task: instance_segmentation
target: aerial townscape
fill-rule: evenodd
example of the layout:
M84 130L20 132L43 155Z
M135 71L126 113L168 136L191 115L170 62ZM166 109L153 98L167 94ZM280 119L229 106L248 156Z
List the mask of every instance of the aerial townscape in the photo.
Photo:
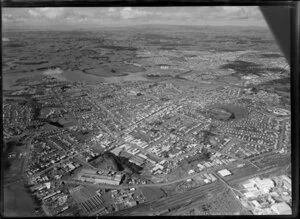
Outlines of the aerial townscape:
M4 177L4 213L15 216L17 211L24 216L90 216L219 215L288 215L292 214L291 167L291 140L290 67L277 45L269 29L256 27L205 27L166 25L105 28L98 31L7 31L3 33L2 43L3 51L3 128L4 148L3 161Z

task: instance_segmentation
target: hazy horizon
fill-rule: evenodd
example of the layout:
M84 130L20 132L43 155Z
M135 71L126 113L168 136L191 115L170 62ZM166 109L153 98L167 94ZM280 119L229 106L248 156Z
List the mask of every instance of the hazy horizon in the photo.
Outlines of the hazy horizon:
M44 28L34 27L13 27L9 28L10 27L3 29L4 34L6 32L31 31L91 31L110 30L117 29L136 28L140 29L147 28L157 28L168 27L181 28L179 27L186 28L204 29L215 28L229 28L250 29L264 29L262 30L268 29L268 26L256 26L252 25L247 27L240 25L241 26L235 25L229 25L225 27L224 26L210 25L193 25L161 24L127 24L127 25L120 26L122 25L116 26L99 26L94 28L88 27L71 27L67 28L54 26L49 26Z
M254 6L244 7L246 6L217 6L215 7L109 7L87 8L2 8L2 18L3 30L20 29L20 30L31 29L50 30L92 29L112 27L120 27L144 25L161 25L208 26L238 26L249 27L253 26L260 27L268 27L258 7Z

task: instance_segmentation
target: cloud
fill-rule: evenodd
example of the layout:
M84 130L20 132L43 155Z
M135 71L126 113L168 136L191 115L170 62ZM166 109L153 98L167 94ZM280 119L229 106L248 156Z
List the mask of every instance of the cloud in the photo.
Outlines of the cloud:
M8 21L13 20L13 18L12 14L6 13L4 15L3 13L2 19L4 22Z
M2 19L3 23L13 22L14 23L19 23L26 22L27 20L27 18L22 16L15 16L12 14L8 13L4 13L2 16Z
M94 15L90 13L88 13L81 11L70 10L66 10L63 16L64 18L70 20L71 22L71 20L75 22L78 21L82 21L90 19L94 17Z
M151 12L148 12L144 10L136 9L137 8L132 9L131 7L127 7L123 8L120 12L121 18L126 19L132 19L141 17L145 17L152 14Z
M232 7L228 6L225 6L221 8L223 12L220 13L221 17L226 17L230 20L235 19L244 19L248 18L252 20L264 19L263 18L261 13L258 8L259 7L254 7L236 6Z
M126 7L122 9L120 13L122 17L122 18L126 19L133 18L134 17L132 8L130 7Z
M237 6L231 7L233 6L223 6L222 8L225 13L237 13L241 11L243 9L241 7Z
M110 7L109 9L108 7L108 12L115 12L116 10L116 8L114 8Z
M28 13L32 16L35 17L39 17L40 15L40 13L34 9L30 9L29 11L28 9Z
M53 20L57 18L62 17L65 11L65 9L63 8L36 8L32 9L29 9L28 11L29 15L36 18L37 17L45 18L48 19Z
M60 17L64 14L64 8L44 8L40 9L42 11L40 12L44 14L43 15L49 19L54 19Z
M76 23L85 24L91 27L95 27L103 25L109 26L110 25L137 24L150 23L173 24L202 25L210 24L211 25L216 24L231 25L232 23L244 25L260 25L265 23L258 7L226 6L222 7L218 6L219 7L117 7L81 8L31 8L27 9L21 8L3 8L3 22L10 23L25 21L29 25L33 24L42 26L53 25L76 25Z

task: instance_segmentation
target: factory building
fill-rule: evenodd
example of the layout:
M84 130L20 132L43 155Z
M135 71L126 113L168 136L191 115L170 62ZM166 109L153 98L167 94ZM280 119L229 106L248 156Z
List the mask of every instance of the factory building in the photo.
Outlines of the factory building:
M292 214L292 211L290 206L284 202L280 202L282 203L277 203L272 205L271 208L276 214L281 215L288 215Z
M268 179L264 179L262 180L258 178L256 178L255 181L258 188L265 193L268 193L272 187L276 186L275 185L273 181L273 180L266 178Z
M254 191L252 192L248 192L244 193L244 194L247 199L250 198L254 198L258 196L259 195L259 191Z
M231 175L231 172L230 171L226 169L223 169L217 172L223 177L230 175Z
M101 175L93 173L85 173L78 177L79 180L87 182L103 184L116 185L120 185L121 179L122 179L122 175L120 174L116 174L115 176L111 176Z

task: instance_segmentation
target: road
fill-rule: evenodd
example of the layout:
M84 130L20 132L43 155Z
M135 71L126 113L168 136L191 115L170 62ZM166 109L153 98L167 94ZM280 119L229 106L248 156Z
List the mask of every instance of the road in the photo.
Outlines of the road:
M74 180L60 180L67 184L72 184L88 186L92 186L98 188L120 189L136 188L155 187L161 187L179 183L188 179L191 179L196 177L201 176L205 173L209 174L210 173L216 176L220 179L220 178L216 172L220 169L229 168L235 165L231 163L225 166L218 166L212 167L201 172L196 174L183 177L172 181L160 183L139 184L129 185L117 185L119 186L104 184L95 184L87 182L83 182ZM274 166L266 166L265 170L256 171L252 174L245 176L244 176L239 179L234 178L227 182L225 178L221 180L227 183L225 184L240 182L244 181L249 178L257 176L263 174L278 170L280 168L282 168L282 166L272 167ZM242 169L241 167L241 171L242 173Z
M76 184L80 185L91 186L101 188L120 189L134 188L151 187L159 187L166 186L178 183L184 181L188 179L194 178L202 175L205 173L210 174L208 173L213 173L218 170L231 167L231 166L235 164L230 163L230 164L223 166L215 166L202 171L199 173L182 177L178 179L171 181L160 183L141 184L127 185L119 185L117 186L105 184L95 184L87 182L83 182L74 180L59 180L64 182L67 184Z
M241 195L243 195L240 191L234 188L230 185L221 177L217 174L214 174L214 176L218 178L221 182L223 182L226 187L232 192L234 197L239 201L236 197L235 191L236 192L237 192Z

